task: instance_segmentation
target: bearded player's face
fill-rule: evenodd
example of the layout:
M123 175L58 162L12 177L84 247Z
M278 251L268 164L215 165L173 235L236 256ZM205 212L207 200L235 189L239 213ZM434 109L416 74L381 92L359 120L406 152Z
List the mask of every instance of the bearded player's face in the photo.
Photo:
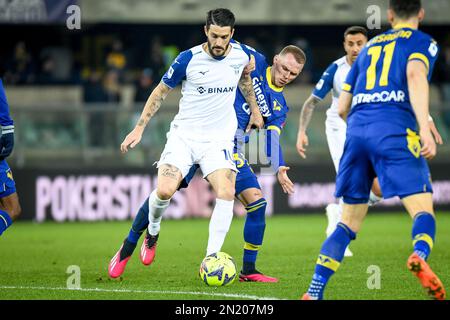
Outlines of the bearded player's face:
M219 57L223 56L226 52L228 48L231 39L233 35L234 31L230 26L221 27L216 25L210 25L208 30L205 25L205 33L207 37L207 41L209 53L214 57Z

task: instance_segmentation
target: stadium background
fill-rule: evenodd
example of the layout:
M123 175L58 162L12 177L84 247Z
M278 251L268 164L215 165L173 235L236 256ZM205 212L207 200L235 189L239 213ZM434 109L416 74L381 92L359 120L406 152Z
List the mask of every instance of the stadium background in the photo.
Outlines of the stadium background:
M126 133L133 127L149 94L176 55L180 52L204 41L203 27L206 10L224 5L220 1L180 0L91 1L87 0L0 1L0 75L3 80L16 128L14 153L8 160L13 170L23 210L21 219L41 221L106 220L125 220L131 218L152 189L156 172L152 164L157 161L165 143L165 135L176 112L180 92L179 87L171 93L147 128L142 143L125 156L120 154L119 146ZM299 111L321 74L332 61L344 55L342 44L344 30L351 25L365 25L371 14L367 12L369 5L380 5L382 30L370 30L370 37L387 29L385 18L386 1L317 0L313 1L227 1L227 7L233 10L237 19L235 38L263 52L270 59L280 48L291 43L300 46L307 54L307 65L299 78L285 89L291 112L282 138L285 158L291 168L290 175L296 186L296 194L289 197L282 193L275 176L261 176L262 186L269 203L268 214L322 212L326 204L333 201L334 179L335 175L325 138L325 111L331 102L329 96L315 112L309 131L310 144L307 160L300 159L295 149ZM435 37L441 48L431 87L431 112L445 142L439 149L438 157L430 163L433 174L436 204L441 210L450 208L450 31L450 1L446 0L423 1L428 14L422 29ZM214 198L205 182L198 176L189 189L176 195L166 218L209 217ZM65 23L72 14L65 11L71 4L81 7L81 29L70 30ZM385 202L374 211L391 210L400 203L394 200ZM236 203L236 214L244 214L243 208Z

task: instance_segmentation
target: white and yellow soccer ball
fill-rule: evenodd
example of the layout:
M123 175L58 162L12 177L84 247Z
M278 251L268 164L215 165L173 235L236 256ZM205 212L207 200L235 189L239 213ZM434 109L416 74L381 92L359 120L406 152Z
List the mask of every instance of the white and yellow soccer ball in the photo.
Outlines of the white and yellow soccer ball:
M237 271L236 265L233 258L225 252L218 252L212 254L205 257L200 266L199 276L207 285L212 286L226 286L231 284L235 280Z

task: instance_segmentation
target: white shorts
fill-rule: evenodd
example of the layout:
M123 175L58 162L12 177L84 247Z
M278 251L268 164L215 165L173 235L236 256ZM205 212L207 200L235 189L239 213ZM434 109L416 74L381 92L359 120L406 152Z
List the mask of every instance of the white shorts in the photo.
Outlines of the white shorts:
M335 167L336 172L338 172L339 164L341 158L343 153L346 137L346 131L347 127L345 122L340 118L339 119L327 117L326 124L326 135L329 148L333 163Z
M183 134L182 130L173 127L167 134L167 141L157 166L158 168L162 165L167 164L177 167L181 172L183 178L187 175L189 171L194 164L198 164L203 174L204 178L213 172L219 169L230 169L236 172L238 171L232 156L234 144L232 140L228 141L200 141L188 138L188 134Z

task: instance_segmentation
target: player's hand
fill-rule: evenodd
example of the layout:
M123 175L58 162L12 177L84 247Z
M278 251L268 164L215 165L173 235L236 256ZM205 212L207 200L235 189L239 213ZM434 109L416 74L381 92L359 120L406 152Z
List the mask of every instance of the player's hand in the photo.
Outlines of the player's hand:
M254 55L252 55L251 54L250 59L249 63L246 66L243 71L244 75L248 75L253 71L256 69L256 65Z
M264 120L260 112L252 112L250 118L248 125L246 129L246 133L250 132L250 130L254 128L261 129L264 127Z
M306 148L309 144L308 135L307 137L306 132L300 131L298 134L297 139L296 148L300 156L304 159L306 159Z
M438 130L437 129L433 120L432 119L429 123L430 129L436 143L440 145L442 145L443 144L443 140Z
M12 153L14 145L14 134L15 133L11 132L9 133L5 133L1 135L0 140L0 160L4 160L6 158Z
M124 153L128 152L128 147L133 148L141 141L143 130L136 127L126 136L120 147L122 153Z
M280 166L278 170L278 175L277 173L278 180L282 188L284 193L289 194L293 194L294 192L294 185L292 181L288 178L287 171L290 170L290 167L282 166Z
M433 159L436 156L437 150L436 144L431 133L431 130L420 130L420 138L422 146L421 153L422 156L429 160Z

